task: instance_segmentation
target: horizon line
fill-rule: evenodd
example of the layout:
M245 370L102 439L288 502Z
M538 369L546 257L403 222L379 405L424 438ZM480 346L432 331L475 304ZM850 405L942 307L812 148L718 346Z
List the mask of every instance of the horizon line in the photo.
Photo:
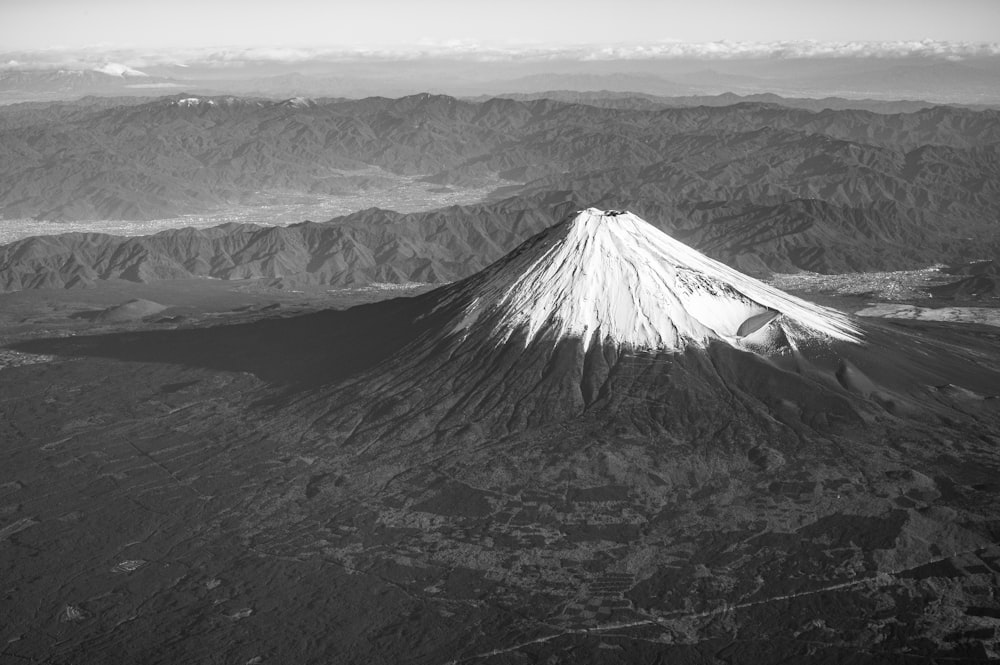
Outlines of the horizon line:
M118 63L131 67L196 66L215 68L238 67L254 64L303 64L323 62L453 60L488 63L561 61L565 60L585 62L660 60L707 60L878 59L922 58L956 61L1000 57L1000 42L924 40L862 41L823 41L809 40L685 42L673 40L632 44L592 44L545 46L535 44L501 45L457 41L391 46L292 46L270 45L248 46L158 47L144 48L98 44L84 47L55 46L42 49L0 51L0 70L58 69L91 69Z

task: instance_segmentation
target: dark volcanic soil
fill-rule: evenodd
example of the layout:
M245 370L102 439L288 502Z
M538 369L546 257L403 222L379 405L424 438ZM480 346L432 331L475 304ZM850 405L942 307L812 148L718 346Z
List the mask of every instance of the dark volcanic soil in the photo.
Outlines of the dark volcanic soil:
M919 351L921 372L892 374L935 407L919 414L871 385L881 375L843 370L837 379L853 399L873 406L848 425L803 421L794 400L772 404L752 430L725 401L698 437L587 414L490 439L470 425L444 438L397 436L360 445L336 444L304 408L350 376L358 377L422 331L412 321L416 300L390 300L343 310L390 294L355 291L289 293L250 282L198 281L141 285L114 283L83 291L30 291L0 297L0 663L557 663L986 662L1000 654L1000 432L996 388L948 372L965 363L991 373L1000 363L1000 332L995 328L915 321L869 323L869 333L898 347L892 363ZM138 297L166 306L163 311L118 322L94 315ZM403 403L374 404L384 422Z

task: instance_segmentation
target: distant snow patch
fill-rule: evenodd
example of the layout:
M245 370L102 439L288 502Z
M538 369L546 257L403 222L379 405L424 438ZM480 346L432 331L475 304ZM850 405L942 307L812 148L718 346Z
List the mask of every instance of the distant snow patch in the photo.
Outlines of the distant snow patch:
M148 77L148 74L123 64L119 63L108 63L100 67L95 68L94 71L112 76L127 77Z
M174 104L181 107L194 107L206 104L213 107L216 104L214 100L203 100L197 97L188 97L176 101Z
M316 105L316 103L311 99L299 96L285 100L280 103L284 106L296 108L308 108Z

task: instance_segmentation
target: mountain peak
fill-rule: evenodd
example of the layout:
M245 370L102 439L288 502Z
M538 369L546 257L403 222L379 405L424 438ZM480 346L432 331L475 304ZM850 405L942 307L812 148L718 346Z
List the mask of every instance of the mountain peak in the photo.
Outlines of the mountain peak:
M630 212L589 208L540 234L486 270L464 295L469 299L454 330L468 336L474 327L490 325L492 336L500 345L523 333L526 345L537 339L581 338L585 349L595 342L646 350L679 351L691 345L704 346L712 339L753 350L786 348L806 339L860 341L861 334L843 313L803 301L749 277L677 241Z

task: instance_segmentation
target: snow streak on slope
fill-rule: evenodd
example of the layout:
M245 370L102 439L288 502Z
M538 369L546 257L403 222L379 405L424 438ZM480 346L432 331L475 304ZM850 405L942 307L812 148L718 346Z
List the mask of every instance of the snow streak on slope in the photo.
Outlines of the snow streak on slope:
M456 331L466 330L476 321L491 321L498 342L507 342L516 331L524 331L528 342L541 337L580 337L586 349L594 341L641 349L680 350L691 344L703 346L711 339L721 339L739 347L774 347L777 340L819 337L858 342L861 332L841 313L795 298L699 253L629 212L603 211L591 208L537 236L488 269L472 295Z

